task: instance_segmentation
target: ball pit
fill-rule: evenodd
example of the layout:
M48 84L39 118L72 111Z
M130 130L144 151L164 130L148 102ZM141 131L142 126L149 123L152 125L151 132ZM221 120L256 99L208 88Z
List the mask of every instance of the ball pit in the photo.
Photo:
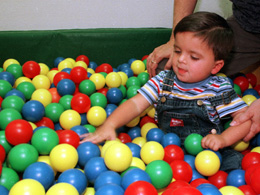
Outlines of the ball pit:
M99 65L89 60L87 56L81 55L75 59L58 57L54 61L54 68L50 69L46 64L29 61L21 65L16 59L7 59L3 65L3 70L0 75L0 130L0 166L0 194L7 194L28 193L52 195L66 194L75 195L81 194L88 195L111 193L122 194L207 194L225 194L229 195L247 193L260 193L259 184L259 176L260 172L259 163L259 142L240 142L233 145L234 149L240 152L246 152L242 161L242 169L227 173L220 170L221 160L214 152L200 148L201 135L191 135L184 144L185 148L181 148L181 140L175 133L164 133L156 124L154 119L155 111L153 105L139 116L125 126L118 129L118 139L98 144L87 142L79 145L79 136L85 133L93 133L119 105L127 99L136 95L138 89L148 81L149 77L144 60L131 59L126 63L119 65L117 69L106 63ZM230 79L236 92L249 105L259 98L260 87L254 74L246 74L243 78L239 77ZM58 182L53 182L55 177Z

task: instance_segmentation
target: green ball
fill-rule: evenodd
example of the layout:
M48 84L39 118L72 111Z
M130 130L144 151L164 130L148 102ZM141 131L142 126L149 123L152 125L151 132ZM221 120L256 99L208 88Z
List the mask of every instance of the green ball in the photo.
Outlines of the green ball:
M101 93L97 92L95 93L93 93L90 97L91 102L91 106L99 106L103 108L105 108L107 104L107 99L105 95Z
M149 79L149 74L147 72L143 72L141 73L136 77L139 79L139 80L141 84L142 87Z
M108 73L104 72L99 72L100 74L104 76L105 79Z
M24 105L24 102L22 98L18 96L14 95L13 95L6 97L2 102L1 107L3 108L1 109L12 108L13 108L19 112L21 113L23 105Z
M22 67L21 65L17 64L12 64L8 66L6 70L8 72L12 74L15 78L15 79L19 79L18 78L23 76Z
M63 106L64 110L72 109L71 108L71 100L73 97L73 95L65 95L61 97L59 101L59 103Z
M4 70L1 66L0 68L0 72L3 72Z
M88 79L84 80L79 84L79 90L80 92L89 96L95 92L96 91L96 87L93 81L92 81Z
M22 172L31 164L37 162L38 157L38 153L35 147L29 144L21 144L14 146L10 151L7 157L7 162L8 166L18 172Z
M34 133L31 140L31 144L36 148L39 154L44 155L48 155L54 147L58 145L59 143L59 139L58 135L54 130L47 127L45 127L40 129L35 132Z
M185 140L184 143L184 147L186 151L190 154L195 156L204 149L202 148L201 144L201 141L203 137L199 134L195 133L191 133L193 134L188 135Z
M134 85L132 86L130 86L127 90L127 99L129 99L133 97L138 93L137 90L140 89L140 86Z
M5 97L6 93L7 93L12 90L12 86L8 81L4 80L0 80L0 95L3 99Z
M124 98L126 97L126 93L127 91L125 86L121 85L118 87L120 89L123 95L123 99Z
M59 122L60 115L64 112L64 107L59 103L52 103L48 104L45 108L45 116L49 118L54 122L52 123L55 123Z
M23 82L19 84L17 84L19 85L15 88L20 91L24 94L26 100L30 100L33 93L36 89L34 85L30 82Z
M9 123L14 120L18 119L22 119L22 114L21 116L20 112L13 108L7 108L3 110L0 113L0 129L3 129L4 130Z
M4 186L5 187L9 190L11 189L13 185L19 181L19 177L17 173L12 169L7 167L3 167L2 169L2 173L0 179L0 185Z
M137 86L141 87L141 82L140 81L137 77L133 76L129 78L128 78L126 82L126 85L127 89L132 86Z
M241 88L238 86L240 85L234 84L234 89L236 93L240 96L242 95Z
M161 189L167 187L171 182L173 174L172 171L171 166L166 162L162 160L157 160L150 162L146 167L145 172L150 176L153 186L157 189Z
M5 132L6 131L2 130L0 132L0 144L4 147L6 154L8 154L12 147L11 143L10 145L9 143L6 139Z
M87 124L83 126L89 131L87 132L92 133L96 131L96 127L92 126L94 125Z
M147 68L147 59L144 59L143 62L145 65L145 71Z

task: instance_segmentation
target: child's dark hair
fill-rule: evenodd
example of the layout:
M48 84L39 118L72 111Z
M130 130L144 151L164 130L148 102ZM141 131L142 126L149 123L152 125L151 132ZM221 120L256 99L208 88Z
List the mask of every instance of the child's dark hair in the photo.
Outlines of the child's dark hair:
M175 38L177 33L186 32L194 32L194 35L203 39L203 41L206 41L209 47L213 49L214 57L215 55L215 60L222 60L220 59L226 60L233 46L233 32L224 18L214 13L206 12L196 12L182 19L176 26L174 30L174 36Z

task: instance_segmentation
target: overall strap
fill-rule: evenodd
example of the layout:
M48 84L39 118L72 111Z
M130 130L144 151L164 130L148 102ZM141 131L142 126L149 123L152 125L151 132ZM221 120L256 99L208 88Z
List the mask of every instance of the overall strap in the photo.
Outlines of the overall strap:
M238 97L235 91L233 90L225 92L224 92L220 95L219 95L212 97L208 98L208 99L214 107L216 106L226 104L224 105L231 103L233 99L237 98Z
M174 86L174 78L175 74L174 71L170 70L171 71L168 71L163 81L163 83L162 90L165 91L171 92Z

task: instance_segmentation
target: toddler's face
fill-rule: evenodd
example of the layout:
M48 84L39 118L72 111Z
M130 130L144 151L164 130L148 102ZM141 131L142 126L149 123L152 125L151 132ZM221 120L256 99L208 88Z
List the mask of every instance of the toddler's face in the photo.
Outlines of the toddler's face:
M195 37L193 32L183 32L181 33L177 33L175 38L174 51L172 62L172 67L178 78L180 81L190 83L198 82L205 79L212 74L215 74L214 69L216 65L215 57L213 51L207 44L208 43L204 41L199 37Z

